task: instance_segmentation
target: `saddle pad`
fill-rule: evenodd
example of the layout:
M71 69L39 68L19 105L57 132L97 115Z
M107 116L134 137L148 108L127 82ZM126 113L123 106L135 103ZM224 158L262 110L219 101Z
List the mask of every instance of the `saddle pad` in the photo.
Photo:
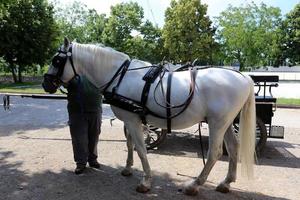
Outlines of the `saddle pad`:
M142 79L147 82L152 83L153 83L161 72L163 68L163 67L159 65L160 66L152 66L144 76Z

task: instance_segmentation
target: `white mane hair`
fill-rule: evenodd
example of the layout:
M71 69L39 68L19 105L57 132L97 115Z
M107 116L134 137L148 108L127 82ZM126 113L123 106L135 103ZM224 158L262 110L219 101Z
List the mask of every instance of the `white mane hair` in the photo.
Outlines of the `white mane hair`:
M96 80L94 77L98 76L98 80L104 80L107 81L108 76L107 71L113 67L117 66L121 66L126 59L130 59L129 56L121 52L114 50L113 48L107 47L101 44L85 44L73 43L72 51L74 64L77 72L79 74L87 76L88 79L96 85L94 86L100 87L103 83ZM99 79L99 76L107 77L103 79L101 78Z

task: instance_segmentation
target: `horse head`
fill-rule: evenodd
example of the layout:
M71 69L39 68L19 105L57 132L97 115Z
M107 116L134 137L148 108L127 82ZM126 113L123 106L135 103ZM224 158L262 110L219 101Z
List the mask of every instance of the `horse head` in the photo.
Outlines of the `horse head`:
M72 56L72 45L66 37L64 40L64 44L59 48L57 52L53 57L50 65L48 70L46 74L44 74L44 79L42 85L45 91L50 93L51 94L55 93L60 86L64 83L66 83L73 78L76 73L73 63Z

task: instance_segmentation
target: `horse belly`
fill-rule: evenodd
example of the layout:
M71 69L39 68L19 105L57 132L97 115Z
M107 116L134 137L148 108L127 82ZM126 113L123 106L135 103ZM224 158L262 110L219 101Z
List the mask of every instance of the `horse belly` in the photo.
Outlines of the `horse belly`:
M190 127L205 120L205 105L203 104L203 100L196 95L195 95L192 100L191 102L184 111L177 116L171 119L171 128L174 129L182 129ZM156 117L152 115L148 115L146 118L147 122L148 123L156 127L163 128L167 129L167 119L164 119ZM180 112L185 108L181 108L183 107L175 109L171 109L171 115L175 115ZM162 115L166 117L166 109L162 108L160 108L159 110ZM157 107L156 110L158 110L158 109Z

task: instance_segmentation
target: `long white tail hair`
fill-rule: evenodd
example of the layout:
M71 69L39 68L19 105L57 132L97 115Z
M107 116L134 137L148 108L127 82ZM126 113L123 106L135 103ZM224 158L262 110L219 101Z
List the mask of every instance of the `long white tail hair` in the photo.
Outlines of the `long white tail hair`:
M250 90L248 98L243 107L240 114L239 133L240 140L239 155L241 163L242 176L243 175L247 175L248 179L252 179L254 175L253 169L255 154L256 132L256 113L255 102L254 87L253 80L248 76L247 76L250 86Z

